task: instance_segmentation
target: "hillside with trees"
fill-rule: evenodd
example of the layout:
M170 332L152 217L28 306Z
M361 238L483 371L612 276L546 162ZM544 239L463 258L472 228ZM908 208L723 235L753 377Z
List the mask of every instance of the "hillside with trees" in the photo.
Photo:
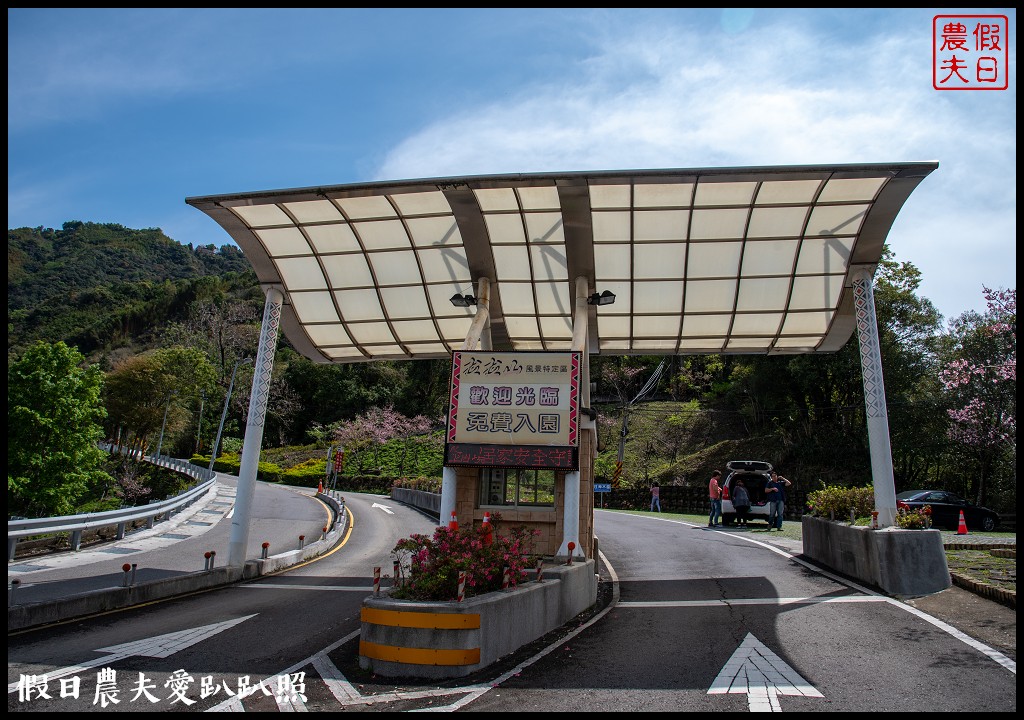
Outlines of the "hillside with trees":
M81 367L102 370L102 436L153 452L160 441L165 454L208 457L228 395L222 452L237 452L243 433L264 300L255 277L237 248L184 247L157 231L75 222L60 230L23 228L9 231L9 371L37 343L64 343L82 354ZM599 424L598 477L610 479L623 444L623 487L698 483L730 459L767 459L810 491L819 483L862 485L870 480L870 462L857 336L835 354L810 356L592 356ZM1007 513L1015 509L1015 290L985 290L986 313L967 312L945 324L931 302L918 294L921 273L910 263L895 263L887 253L875 276L875 293L897 490L931 487L946 488ZM281 463L274 476L294 468L322 467L329 447L341 444L352 449L345 472L407 475L436 472L441 444L433 434L446 408L450 363L443 361L374 362L344 365L316 364L296 353L282 336L274 364L264 439L265 456Z
M202 291L204 278L243 278L246 286L255 286L255 279L242 253L234 246L194 248L181 245L156 229L133 230L119 225L76 222L66 222L60 230L39 227L8 230L8 352L25 348L36 340L65 341L87 355L142 340L142 346L154 342L148 336L170 320L182 318L188 306Z

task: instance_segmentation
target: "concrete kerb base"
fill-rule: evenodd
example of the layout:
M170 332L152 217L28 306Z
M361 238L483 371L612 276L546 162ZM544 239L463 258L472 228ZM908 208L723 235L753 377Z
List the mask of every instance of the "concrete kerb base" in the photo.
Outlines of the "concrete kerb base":
M596 603L598 582L593 559L545 568L543 582L529 581L512 590L491 592L462 602L423 602L396 600L385 595L369 597L362 602L359 660L361 667L387 677L411 677L433 679L463 677L489 665L564 624Z
M318 498L331 506L339 520L323 539L313 542L303 548L275 555L263 560L248 560L241 569L226 566L138 584L125 588L113 588L88 592L67 598L8 607L8 631L20 630L137 605L228 585L273 573L317 556L333 548L344 535L347 528L347 513L343 513L341 504L329 496L317 494Z
M75 596L49 601L8 607L8 631L20 630L133 606L238 582L244 578L243 568L222 567L210 570L142 583L127 587L106 589L87 592Z
M952 585L941 534L938 530L905 530L894 528L876 530L807 516L802 517L803 554L812 559L845 575L876 586L893 596L912 597L932 594L947 589Z
M317 540L299 549L273 555L267 558L247 561L247 565L252 565L255 569L251 571L254 577L270 574L315 557L333 548L344 535L347 528L348 517L342 505L329 494L317 493L316 497L330 506L338 522L333 523L329 531L324 539Z

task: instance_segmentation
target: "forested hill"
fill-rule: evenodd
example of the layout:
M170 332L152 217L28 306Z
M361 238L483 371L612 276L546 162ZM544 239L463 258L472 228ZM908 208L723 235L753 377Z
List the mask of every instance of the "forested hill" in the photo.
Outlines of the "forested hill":
M204 278L238 278L243 285L257 286L244 255L234 245L189 247L166 236L159 228L130 229L114 223L66 222L60 230L40 227L8 229L8 351L18 349L37 339L53 342L61 340L77 346L85 353L110 345L118 337L131 337L166 320L174 310L176 296L194 294L194 285Z
M169 238L158 228L136 230L110 223L67 222L58 230L40 227L9 230L8 251L8 303L11 310L30 308L56 296L64 296L92 288L132 282L175 280L247 271L249 266L243 255L236 247L228 245L218 249L211 245L194 249Z

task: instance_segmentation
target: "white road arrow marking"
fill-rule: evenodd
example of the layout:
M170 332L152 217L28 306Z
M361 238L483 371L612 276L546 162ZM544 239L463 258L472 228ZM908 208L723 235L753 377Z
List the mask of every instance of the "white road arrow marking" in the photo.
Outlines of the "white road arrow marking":
M52 680L95 668L105 666L117 661L134 656L164 658L226 630L257 615L254 614L205 626L179 631L95 650L106 654L101 657L72 666L57 669L44 674L47 680ZM9 684L9 694L18 690L19 682Z
M373 503L371 507L377 508L381 509L388 514L394 514L388 505L387 506L377 503Z
M708 694L744 693L748 695L749 711L782 711L777 698L782 695L813 697L824 697L821 693L812 686L784 661L749 632L741 644L729 659L708 690Z

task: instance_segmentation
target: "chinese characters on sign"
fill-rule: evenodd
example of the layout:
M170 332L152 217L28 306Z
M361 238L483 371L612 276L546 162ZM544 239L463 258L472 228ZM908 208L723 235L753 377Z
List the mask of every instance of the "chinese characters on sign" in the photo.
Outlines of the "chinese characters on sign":
M156 683L140 671L137 681L131 684L130 697L122 696L116 670L105 666L97 672L92 704L101 708L144 700L152 705L168 699L168 706L180 703L183 708L198 702L187 694L198 690L198 699L203 700L220 693L224 697L244 698L259 692L268 697L273 697L280 703L306 702L305 687L305 672L277 675L274 690L267 686L263 680L252 686L249 675L238 677L235 690L225 681L217 684L212 676L200 676L198 688L194 687L195 678L182 668L173 672L161 686L169 693L162 697L155 693L164 694ZM27 675L21 674L17 684L19 702L24 703L37 700L68 699L89 699L89 693L82 694L81 678L77 676L56 678L52 681L45 675Z
M467 443L446 444L445 453L445 464L449 466L500 467L530 469L578 469L578 447L518 446L513 447Z
M933 17L933 87L938 90L1004 90L1008 88L1008 30L1008 17L1003 15L938 15Z
M577 465L579 389L581 354L572 352L552 353L525 353L458 351L453 354L453 366L445 464L502 467L570 468Z

